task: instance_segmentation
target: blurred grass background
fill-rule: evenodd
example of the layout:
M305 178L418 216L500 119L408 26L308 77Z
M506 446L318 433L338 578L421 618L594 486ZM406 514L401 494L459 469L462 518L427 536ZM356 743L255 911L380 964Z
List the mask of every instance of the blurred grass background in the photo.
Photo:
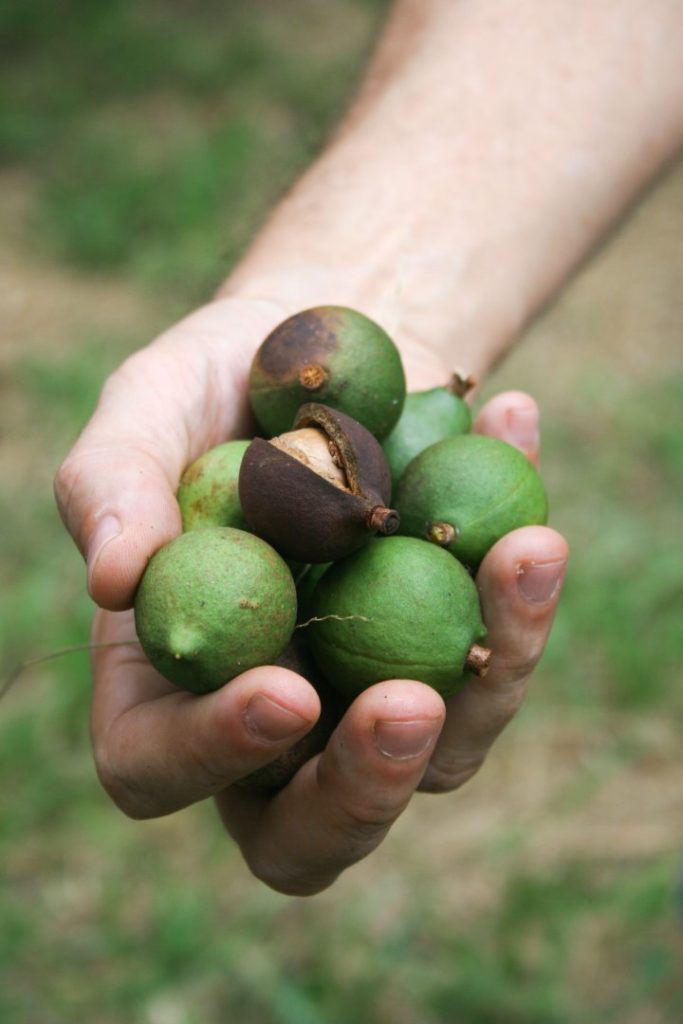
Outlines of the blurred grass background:
M683 166L669 173L486 384L484 396L506 386L529 388L541 401L545 429L544 470L552 500L552 520L572 545L571 571L556 627L524 712L501 741L480 776L457 795L416 800L377 855L346 874L331 891L307 902L280 897L252 880L206 804L157 822L130 823L109 805L94 776L88 742L89 675L86 655L75 655L29 670L0 705L0 1018L3 1024L64 1024L77 1019L138 1024L352 1024L589 1024L667 1024L683 1019L683 905L679 876L683 795L682 470ZM18 660L86 639L91 615L82 563L58 522L50 491L53 472L91 411L104 377L127 354L212 292L277 197L320 146L343 107L386 8L385 0L281 0L277 3L104 0L6 0L0 8L0 304L4 337L0 351L0 663L6 671Z

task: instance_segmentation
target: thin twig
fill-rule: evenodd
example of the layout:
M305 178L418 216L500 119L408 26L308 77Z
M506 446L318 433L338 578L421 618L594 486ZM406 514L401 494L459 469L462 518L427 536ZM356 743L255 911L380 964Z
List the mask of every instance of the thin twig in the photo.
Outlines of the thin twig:
M306 627L315 622L323 622L331 619L339 621L358 620L358 621L371 622L372 620L367 617L359 615L351 615L343 616L335 614L331 614L320 617L315 616L296 626L297 629Z
M27 659L13 668L0 687L0 700L4 697L25 669L54 659L69 654L97 649L129 646L137 641L125 641L93 643L92 642L70 645L47 654Z

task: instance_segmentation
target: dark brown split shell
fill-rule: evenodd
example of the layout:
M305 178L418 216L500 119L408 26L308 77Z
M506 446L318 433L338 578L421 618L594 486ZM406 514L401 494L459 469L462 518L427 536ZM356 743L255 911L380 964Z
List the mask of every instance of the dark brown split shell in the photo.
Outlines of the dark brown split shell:
M362 547L376 533L391 534L399 528L399 515L388 507L391 491L390 473L380 444L366 428L345 414L318 403L308 403L299 408L292 431L313 426L325 436L334 462L343 472L344 487L338 486L277 446L278 438L268 441L256 438L243 457L239 479L240 502L250 529L273 546L287 558L308 563L335 561Z

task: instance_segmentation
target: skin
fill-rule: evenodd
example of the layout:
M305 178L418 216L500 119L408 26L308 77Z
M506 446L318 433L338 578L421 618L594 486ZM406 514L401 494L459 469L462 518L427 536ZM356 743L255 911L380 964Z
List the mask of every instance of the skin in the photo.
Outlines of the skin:
M98 773L113 800L133 818L164 814L211 796L253 873L278 891L299 895L316 893L377 846L418 788L437 794L455 789L477 772L494 740L520 706L553 620L567 558L567 543L549 527L528 527L507 535L487 554L476 577L494 656L488 676L470 682L446 705L430 687L408 680L389 680L372 687L353 702L322 755L308 762L281 793L269 799L242 792L231 784L293 744L316 720L320 702L306 679L284 668L253 668L214 693L199 698L176 691L147 664L134 640L130 604L148 557L181 530L174 492L183 469L207 448L249 430L245 383L257 344L287 315L329 300L359 309L385 326L401 348L410 391L438 386L458 366L480 379L683 142L683 7L678 0L478 0L401 0L393 9L356 101L329 146L285 198L216 299L133 356L106 382L97 411L57 475L56 494L63 520L88 563L88 590L100 608L94 621L94 642L131 641L129 646L94 651L93 739ZM480 411L474 428L515 445L534 461L538 459L538 410L531 397L517 392L497 396Z

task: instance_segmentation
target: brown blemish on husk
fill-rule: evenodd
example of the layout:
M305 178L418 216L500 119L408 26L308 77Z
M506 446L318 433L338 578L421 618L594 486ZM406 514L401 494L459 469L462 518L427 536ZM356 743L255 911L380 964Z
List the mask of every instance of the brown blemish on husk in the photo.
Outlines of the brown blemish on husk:
M186 469L181 478L180 483L180 487L185 487L201 479L205 474L205 467L198 458Z
M256 357L257 365L264 376L276 383L282 383L299 377L302 366L323 366L338 347L336 332L338 328L339 316L327 310L323 316L320 311L308 310L291 317L275 328L261 346Z

